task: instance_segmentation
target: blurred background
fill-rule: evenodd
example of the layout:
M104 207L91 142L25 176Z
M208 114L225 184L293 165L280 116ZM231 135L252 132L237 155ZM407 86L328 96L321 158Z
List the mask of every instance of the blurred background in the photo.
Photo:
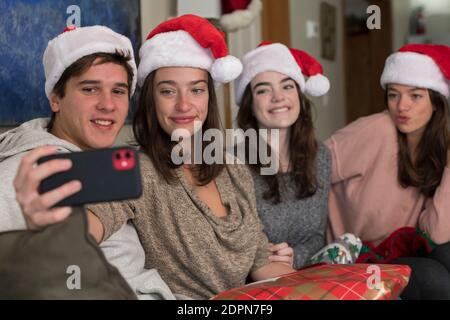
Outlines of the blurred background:
M437 43L450 45L450 0L260 0L134 0L138 4L131 14L137 15L123 23L132 25L112 28L131 37L137 31L141 37L133 42L138 47L154 27L168 18L187 13L194 13L210 19L225 31L231 54L240 58L248 51L255 48L262 40L278 42L307 51L322 63L325 75L331 80L331 90L326 96L314 99L317 138L324 140L337 130L359 117L384 110L384 93L379 84L379 79L387 56L407 43ZM49 17L17 17L17 12L11 17L12 1L0 0L0 80L3 88L11 72L6 69L10 65L3 51L5 41L11 42L3 35L18 32L19 19L45 25ZM219 89L219 97L222 122L227 129L233 127L236 114L233 86L227 85ZM0 100L0 133L17 125L14 120L2 118L2 114L15 114L15 100ZM81 25L102 24L101 21L84 20L87 1L69 1L80 6ZM26 77L21 75L22 87L31 86L45 98L43 86L27 83ZM128 141L131 137L130 125L122 130L118 143ZM29 0L13 1L28 6L38 6L49 1ZM40 46L29 45L27 50L33 51L41 57L47 43ZM69 14L63 9L55 19L64 23ZM108 0L102 0L102 13L110 11ZM34 63L41 71L43 77L42 63L40 59ZM121 1L122 6L133 6L132 1ZM55 31L52 36L48 30L47 40L55 36L60 30ZM1 96L9 93L4 88ZM113 10L123 10L116 5ZM32 104L36 99L24 103ZM26 114L19 119L26 120ZM91 5L98 0L90 0ZM6 23L10 18L14 23ZM369 7L373 9L367 13Z

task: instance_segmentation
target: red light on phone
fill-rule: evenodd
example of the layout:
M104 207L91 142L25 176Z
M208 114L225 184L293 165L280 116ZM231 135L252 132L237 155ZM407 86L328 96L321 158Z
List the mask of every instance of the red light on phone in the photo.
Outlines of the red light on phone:
M112 157L113 167L118 171L123 171L133 169L135 166L135 161L136 161L134 152L128 149L120 149L118 150L117 150L112 153Z

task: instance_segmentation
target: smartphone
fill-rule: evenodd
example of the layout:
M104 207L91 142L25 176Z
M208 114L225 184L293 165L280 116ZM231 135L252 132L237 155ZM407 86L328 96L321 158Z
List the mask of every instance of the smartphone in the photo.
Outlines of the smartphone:
M73 180L79 180L82 184L82 189L77 193L64 199L55 205L55 207L66 206L75 206L103 202L107 202L139 198L142 192L142 188L138 154L137 151L129 147L114 148L68 153L61 153L43 157L38 160L38 165L53 159L69 159L73 162L70 170L63 172L57 173L43 180L39 187L39 194L45 193Z

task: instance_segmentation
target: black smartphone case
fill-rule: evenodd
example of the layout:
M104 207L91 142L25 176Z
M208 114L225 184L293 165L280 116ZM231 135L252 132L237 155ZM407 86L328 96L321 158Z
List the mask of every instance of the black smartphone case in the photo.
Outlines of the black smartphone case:
M72 159L72 168L67 171L58 173L43 180L39 188L39 193L44 193L54 189L72 180L79 180L82 184L82 189L77 193L59 202L54 206L74 206L86 204L132 199L140 197L142 190L139 162L139 156L135 149L125 147L120 147L116 148L104 149L89 151L57 154L44 157L38 160L38 164L53 159Z

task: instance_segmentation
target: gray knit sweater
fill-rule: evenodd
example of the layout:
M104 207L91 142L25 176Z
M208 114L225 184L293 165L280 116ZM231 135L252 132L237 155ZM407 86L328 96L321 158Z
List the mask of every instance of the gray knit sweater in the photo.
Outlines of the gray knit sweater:
M274 243L287 242L294 250L294 268L298 269L305 265L306 261L325 245L325 234L328 211L328 193L330 184L331 164L330 151L320 142L316 159L316 165L317 179L319 186L315 194L311 197L300 200L296 198L296 188L292 181L289 173L279 174L278 178L281 198L281 202L275 205L269 200L263 199L263 194L268 190L268 185L258 173L252 170L253 177L257 202L257 210L260 218L264 226L264 230L268 237L270 242Z
M104 237L106 239L123 225L129 218L133 221L145 252L145 268L157 268L162 278L172 291L196 299L208 299L222 291L244 285L248 274L269 264L267 245L268 241L256 212L256 205L251 174L245 165L226 165L215 181L222 202L229 212L225 218L218 218L205 203L195 194L194 190L185 178L181 168L174 169L175 181L170 184L160 175L149 158L142 153L140 164L143 189L142 197L136 200L89 205L88 209L98 216L105 230Z

